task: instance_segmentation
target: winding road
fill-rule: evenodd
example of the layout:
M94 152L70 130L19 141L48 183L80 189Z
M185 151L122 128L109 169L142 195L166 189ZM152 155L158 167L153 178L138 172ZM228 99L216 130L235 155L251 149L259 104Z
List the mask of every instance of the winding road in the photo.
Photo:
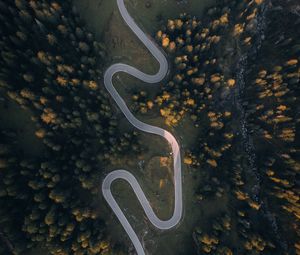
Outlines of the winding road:
M138 129L147 133L158 135L166 139L172 148L174 171L174 177L175 203L173 215L170 219L165 221L161 220L157 217L137 180L130 172L122 169L113 171L106 176L102 184L102 191L105 199L119 220L132 242L136 250L139 255L144 255L145 253L144 249L138 237L111 193L111 184L118 179L123 179L129 183L137 197L146 215L151 223L157 228L163 230L171 229L179 223L182 217L182 186L181 163L180 148L174 136L169 132L161 128L144 123L137 119L129 110L125 102L113 86L112 80L114 75L119 72L125 72L147 83L158 83L165 77L168 71L168 62L164 55L156 45L145 34L137 25L126 9L124 2L124 0L117 0L117 4L120 12L125 22L147 48L160 64L159 71L154 75L146 74L131 66L120 63L110 66L106 71L104 77L104 83L106 88L120 109L131 124Z

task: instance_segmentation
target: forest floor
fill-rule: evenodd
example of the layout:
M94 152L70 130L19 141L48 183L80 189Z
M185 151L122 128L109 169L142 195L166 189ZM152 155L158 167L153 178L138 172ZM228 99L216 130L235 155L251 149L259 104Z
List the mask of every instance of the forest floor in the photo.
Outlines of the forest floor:
M18 149L28 157L36 157L43 154L44 146L42 141L35 136L35 123L31 119L32 114L28 110L20 108L18 104L8 99L7 103L0 102L0 120L1 126L10 130L15 130L15 134L10 134L15 136L15 141L17 141Z

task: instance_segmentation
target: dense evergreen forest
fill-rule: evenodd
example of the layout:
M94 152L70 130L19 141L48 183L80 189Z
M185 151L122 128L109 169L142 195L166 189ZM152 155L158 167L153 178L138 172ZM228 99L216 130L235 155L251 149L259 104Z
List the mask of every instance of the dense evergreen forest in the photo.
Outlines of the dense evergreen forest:
M113 161L115 156L127 150L130 142L137 152L139 148L135 133L119 133L117 120L114 116L108 96L100 85L106 53L104 45L95 41L93 36L86 28L70 1L37 1L15 0L17 1L0 1L1 37L1 58L0 63L1 105L3 109L1 113L5 115L9 101L17 102L22 108L31 113L31 119L35 124L35 134L40 140L44 148L38 155L28 156L18 145L16 130L12 127L8 128L1 122L0 167L0 254L23 254L32 247L39 246L45 248L52 254L109 254L110 246L105 233L105 225L101 216L101 208L97 205L101 180L101 171L106 161Z
M175 128L185 118L191 118L199 135L192 148L185 151L184 163L201 171L201 183L196 194L200 207L205 205L207 201L215 201L223 205L211 215L206 215L208 223L195 226L193 237L199 254L300 254L300 236L299 221L300 217L299 196L300 145L299 121L300 33L298 27L300 22L297 1L286 3L282 1L255 0L251 1L224 1L207 11L208 16L201 19L183 13L178 19L169 20L155 36L162 47L170 54L173 65L170 80L162 84L163 90L154 98L149 98L143 93L133 95L133 109L138 113L146 115L155 108L165 120L166 125Z
M184 149L183 163L196 171L202 177L194 199L201 209L210 201L219 204L213 213L204 214L206 224L199 222L190 234L198 254L235 255L300 255L300 207L299 203L300 139L300 97L299 93L300 65L300 13L298 0L219 0L215 6L208 9L202 19L185 13L176 19L169 19L154 36L162 48L167 52L171 66L171 73L163 83L160 91L153 99L145 91L133 92L131 109L136 113L145 116L155 112L163 118L166 125L175 130L184 118L190 118L198 135L191 148ZM5 115L11 103L16 103L21 110L19 114L30 113L36 136L42 146L38 154L27 153L31 145L22 146L19 133L22 123L10 128L4 123L0 122L0 254L30 254L32 249L41 248L43 254L63 255L122 254L128 247L115 247L116 240L111 240L99 203L99 192L103 169L122 154L134 157L143 150L138 133L133 131L121 132L115 109L102 84L104 68L108 57L105 46L89 32L70 0L18 0L10 1L0 0L0 102L1 114Z
M187 156L185 162L194 166L207 163L211 169L205 178L212 184L199 190L199 199L204 199L208 196L223 196L227 191L228 207L215 216L209 229L196 228L194 238L202 253L217 254L299 254L299 172L300 168L299 155L299 116L300 34L296 27L300 20L298 15L290 13L294 5L289 6L275 1L244 1L246 2L215 9L211 23L198 24L188 18L188 27L184 29L185 35L179 37L185 42L182 53L175 57L176 73L168 88L172 98L163 104L162 115L167 114L166 121L175 109L176 115L182 111L187 111L198 126L203 129L206 122L205 138L199 136L199 141ZM182 102L178 110L171 107L172 101ZM179 93L173 92L179 82L181 88ZM170 34L172 41L176 39ZM181 97L173 99L173 95ZM198 55L200 59L193 59Z

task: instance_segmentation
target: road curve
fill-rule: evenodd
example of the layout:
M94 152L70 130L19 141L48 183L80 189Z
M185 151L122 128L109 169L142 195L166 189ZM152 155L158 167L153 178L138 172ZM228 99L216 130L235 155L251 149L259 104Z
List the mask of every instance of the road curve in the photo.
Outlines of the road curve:
M147 48L160 64L159 71L153 75L146 74L131 66L120 63L110 66L106 71L104 77L104 83L106 88L120 109L131 124L138 129L147 133L158 135L166 139L170 145L172 149L174 173L174 188L175 202L173 216L168 220L164 221L159 219L154 212L140 185L134 176L129 172L123 169L113 171L106 176L102 184L102 192L105 199L119 220L132 242L136 250L139 255L144 255L145 253L144 249L136 234L119 206L113 196L111 190L111 184L118 179L122 179L128 182L132 188L150 222L157 228L163 230L171 229L178 224L182 216L182 187L181 164L180 148L174 136L169 132L161 128L144 123L139 120L131 113L126 104L114 87L112 81L114 75L119 72L125 72L147 83L158 83L165 77L168 71L168 62L164 55L156 45L145 34L137 25L133 19L129 14L126 8L123 0L117 0L117 4L120 12L125 22Z

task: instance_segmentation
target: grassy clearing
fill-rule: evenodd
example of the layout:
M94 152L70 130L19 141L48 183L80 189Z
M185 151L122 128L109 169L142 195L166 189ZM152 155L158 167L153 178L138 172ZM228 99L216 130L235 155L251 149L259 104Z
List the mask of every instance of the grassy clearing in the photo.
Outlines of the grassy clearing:
M180 14L185 12L195 16L201 16L204 10L207 6L211 5L216 1L206 0L189 0L185 1L167 0L125 0L128 7L130 13L134 18L142 27L146 31L151 34L154 34L167 19L177 18ZM150 3L151 7L147 8L147 3Z
M98 39L102 38L103 33L113 13L113 11L117 9L117 6L116 1L112 0L73 0L73 3L79 12L86 22L89 29L91 29Z
M167 0L124 0L132 16L137 20L147 33L152 34L160 27L161 23L160 17L167 19L178 17L180 13L186 12L196 16L201 16L204 10L207 6L212 5L217 1L213 0L189 0L185 1ZM117 7L116 0L73 0L74 4L86 22L88 26L95 34L98 38L102 38L103 34L107 29L109 21L116 12L118 12ZM150 3L150 7L147 9L147 3Z

